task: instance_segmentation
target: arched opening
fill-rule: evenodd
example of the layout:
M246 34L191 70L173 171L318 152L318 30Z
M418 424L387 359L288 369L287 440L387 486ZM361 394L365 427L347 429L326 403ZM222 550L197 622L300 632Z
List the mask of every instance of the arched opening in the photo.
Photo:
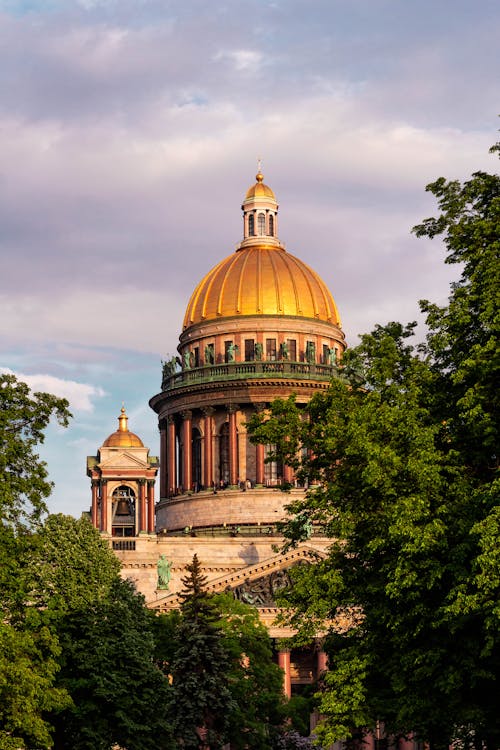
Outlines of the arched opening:
M269 234L270 236L274 236L274 217L271 213L269 216Z
M265 214L263 213L259 213L258 216L258 235L260 236L265 235Z
M253 214L250 214L248 218L248 232L249 236L254 236L255 234L255 219Z
M136 497L133 489L125 485L121 485L113 491L111 511L112 511L112 536L123 537L131 537L135 536L136 522Z

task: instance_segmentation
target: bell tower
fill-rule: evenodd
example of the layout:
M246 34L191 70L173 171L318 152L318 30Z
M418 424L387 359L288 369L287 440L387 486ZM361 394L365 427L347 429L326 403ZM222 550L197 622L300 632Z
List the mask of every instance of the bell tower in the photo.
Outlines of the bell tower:
M123 406L118 419L118 429L105 440L95 456L87 456L87 475L91 480L92 499L90 512L92 524L104 535L120 538L128 538L155 533L155 482L159 466L158 458L149 455L149 450L138 436L128 429L128 417Z

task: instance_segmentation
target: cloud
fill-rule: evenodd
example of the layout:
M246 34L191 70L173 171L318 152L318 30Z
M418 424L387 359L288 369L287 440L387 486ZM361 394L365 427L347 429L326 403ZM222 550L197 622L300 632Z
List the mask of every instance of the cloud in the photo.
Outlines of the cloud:
M256 50L242 49L238 49L236 50L232 50L220 51L215 54L213 59L216 61L223 60L221 61L228 60L233 63L236 70L239 71L248 71L255 72L260 68L263 61L263 57L262 53Z
M93 401L106 395L104 390L98 387L69 380L64 380L48 374L27 374L20 372L14 372L8 368L1 367L0 372L4 374L9 374L14 375L19 380L26 383L33 392L46 392L68 400L71 408L79 411L90 412L94 411L94 405Z

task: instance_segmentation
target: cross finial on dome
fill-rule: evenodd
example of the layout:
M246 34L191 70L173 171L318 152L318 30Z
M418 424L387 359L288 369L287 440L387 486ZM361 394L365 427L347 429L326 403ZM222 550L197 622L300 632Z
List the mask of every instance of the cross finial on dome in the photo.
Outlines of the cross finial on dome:
M258 157L257 162L257 166L258 168L256 178L257 182L263 182L264 177L263 176L261 169L262 169L262 161L261 157Z

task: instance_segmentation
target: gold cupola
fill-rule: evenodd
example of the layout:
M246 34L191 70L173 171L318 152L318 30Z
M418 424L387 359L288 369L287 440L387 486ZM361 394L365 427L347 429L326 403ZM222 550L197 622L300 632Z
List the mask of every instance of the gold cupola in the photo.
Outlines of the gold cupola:
M277 221L278 205L273 190L265 184L263 175L259 169L256 178L256 182L247 192L242 206L244 223L244 237L234 253L227 257L205 275L194 291L186 309L183 326L184 331L194 325L223 318L235 318L247 316L300 317L328 323L341 327L340 318L334 299L323 280L304 262L287 252L277 237Z
M119 447L123 448L132 447L144 447L142 440L135 434L129 431L128 426L128 417L124 406L122 406L120 414L118 418L119 425L118 429L107 438L103 443L103 447Z

